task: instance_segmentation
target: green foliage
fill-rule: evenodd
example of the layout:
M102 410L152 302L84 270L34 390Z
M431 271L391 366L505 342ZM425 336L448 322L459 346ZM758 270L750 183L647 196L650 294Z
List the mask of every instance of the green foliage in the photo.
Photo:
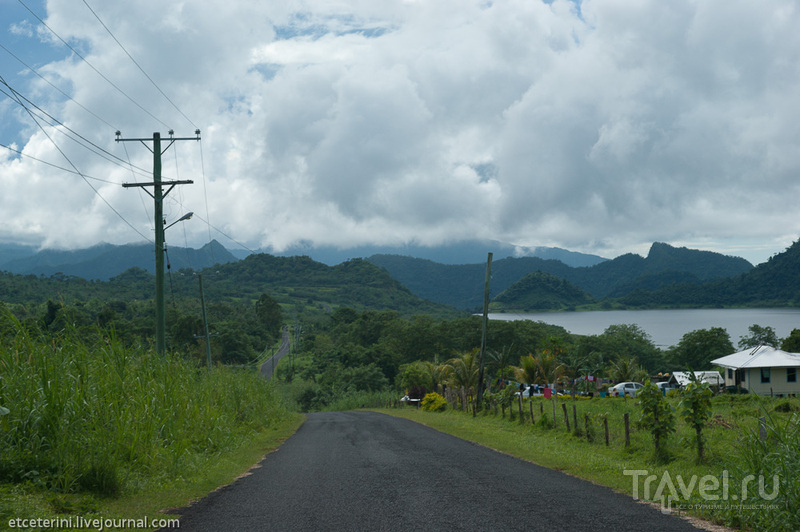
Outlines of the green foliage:
M684 334L678 345L669 351L668 356L674 365L681 368L699 368L704 369L710 367L710 361L734 353L734 348L730 340L729 335L725 329L720 327L714 327L710 329L700 329Z
M515 377L521 382L532 384L551 385L559 381L564 374L564 366L558 361L556 353L552 352L541 352L534 356L530 354L520 359L520 367L515 369Z
M530 311L537 310L558 310L569 309L594 302L591 296L563 279L550 274L539 271L528 274L502 292L494 298L492 307L496 309L510 309Z
M780 349L789 352L795 353L800 352L800 329L793 329L790 334L787 338L783 339L780 345Z
M750 504L750 499L742 501L742 506L732 505L726 511L728 520L735 526L754 530L775 531L800 530L800 478L797 474L800 464L800 416L793 413L785 423L768 416L767 438L762 439L757 429L747 431L745 436L739 445L740 460L734 463L731 485L741 485L745 478L751 475L759 477L758 481L750 484L752 491L758 484L759 494L749 493L749 497L760 503L770 504L770 511L761 509L762 504ZM777 493L774 484L777 479Z
M615 382L638 382L645 379L646 375L646 371L638 365L638 361L633 357L627 356L621 356L611 363L607 370L608 377Z
M594 341L591 349L601 354L606 364L620 357L635 358L643 368L652 373L666 369L662 352L654 345L649 335L637 325L631 324L619 324L610 326L598 337L593 337Z
M424 411L437 412L441 412L447 409L447 402L444 397L443 397L437 393L433 392L425 395L421 402L421 407Z
M445 363L446 371L446 378L451 386L468 391L477 389L478 380L478 357L479 351L477 348L449 360Z
M637 396L641 410L639 421L640 425L650 432L653 437L655 450L656 459L664 459L666 455L664 445L667 437L675 431L675 421L674 408L667 401L660 390L648 380L642 389L637 392Z
M155 476L177 477L204 465L216 453L235 448L254 434L289 415L270 386L254 373L218 368L211 372L200 368L190 359L174 355L158 356L152 351L128 349L112 336L106 336L97 344L86 344L70 331L56 339L32 337L18 321L14 336L6 335L0 347L0 401L9 411L2 419L4 430L0 431L0 480L12 482L32 481L36 485L58 492L90 491L110 496L125 491L128 482L145 482Z
M763 345L774 347L778 348L779 342L776 333L772 327L764 327L754 324L748 328L749 332L749 335L740 338L738 345L740 350L757 347Z
M261 294L258 300L255 304L255 313L260 323L265 329L268 335L274 340L278 338L284 321L282 309L276 300L266 294Z
M698 463L703 462L704 458L704 446L705 442L702 431L712 413L711 401L713 393L708 383L700 380L696 377L694 373L690 372L691 380L686 386L682 392L678 408L681 416L690 427L695 430L694 445L697 451L697 459Z
M418 361L406 364L400 366L400 371L398 377L400 388L404 390L408 390L415 387L422 387L428 390L434 390L432 376L433 364L426 361Z

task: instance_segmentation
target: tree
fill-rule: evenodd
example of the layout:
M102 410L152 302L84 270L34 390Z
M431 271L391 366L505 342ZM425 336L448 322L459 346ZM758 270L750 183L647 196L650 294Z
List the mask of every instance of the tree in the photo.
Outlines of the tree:
M680 414L689 426L695 429L695 435L694 444L697 451L697 459L698 463L703 462L704 456L704 439L701 431L712 414L711 401L713 394L708 383L700 380L693 372L690 372L690 381L682 392L679 407Z
M637 393L641 408L640 423L650 431L654 439L655 454L657 459L662 459L664 456L663 444L668 435L675 431L674 408L667 402L660 389L653 384L648 380L643 387Z
M684 334L678 345L670 351L669 356L672 363L679 368L688 368L705 369L710 366L710 361L734 353L734 348L726 330L719 327L708 329L700 329Z
M780 347L781 350L795 353L800 352L800 329L793 329L788 337L782 340Z
M509 346L506 346L500 351L490 349L486 351L489 359L489 365L495 368L499 379L505 380L506 376L510 370L511 366L513 344ZM532 381L523 381L527 383Z
M647 373L638 363L635 357L627 356L621 356L611 363L607 371L608 377L613 381L618 383L623 382L637 382L646 379Z
M564 371L564 366L559 363L554 353L538 353L535 357L531 354L520 358L520 366L514 369L517 380L531 384L532 383L540 384L548 386L557 383L563 375Z
M749 335L741 337L738 346L740 350L757 347L763 345L777 348L780 343L774 330L772 327L762 327L756 324L752 324L748 329L750 333Z
M427 391L435 391L433 381L431 367L432 363L423 361L418 361L401 365L399 369L398 380L401 388L407 391L413 388L423 388Z
M478 349L473 349L472 351L465 353L460 356L452 358L445 363L447 378L451 385L469 392L477 388L478 374Z
M265 329L270 338L274 340L278 338L283 321L283 313L281 307L273 298L266 294L262 293L260 297L255 304L255 312L260 323Z
M633 357L649 372L655 372L666 369L662 352L653 343L649 335L636 324L618 324L609 326L599 338L601 342L601 346L595 346L595 350L602 352L606 361L614 360L620 356Z

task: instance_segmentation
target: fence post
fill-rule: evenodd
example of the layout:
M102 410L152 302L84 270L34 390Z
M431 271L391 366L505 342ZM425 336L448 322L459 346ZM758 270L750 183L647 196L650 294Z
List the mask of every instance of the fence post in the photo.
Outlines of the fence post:
M577 415L577 411L576 406L573 402L572 408L573 412L573 418L574 426L577 433L578 428Z
M588 442L592 442L592 436L590 432L590 417L588 413L584 414L585 425L585 429L587 440Z
M630 439L629 418L629 413L626 412L624 415L625 440L625 447L629 447L630 445Z
M533 404L532 399L529 403L530 409L531 419L532 425L535 424L533 409Z
M562 409L563 411L566 428L566 429L569 433L570 430L570 426L566 405L565 403L561 403Z
M605 438L605 442L606 446L609 446L609 434L608 421L607 417L604 417L604 424Z

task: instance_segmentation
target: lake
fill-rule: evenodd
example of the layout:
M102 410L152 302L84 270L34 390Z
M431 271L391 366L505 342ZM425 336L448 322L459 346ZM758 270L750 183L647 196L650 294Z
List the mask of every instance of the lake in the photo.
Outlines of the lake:
M490 313L489 319L510 321L526 319L561 326L573 334L586 335L598 335L603 333L608 326L618 324L636 324L650 336L654 344L663 350L677 344L686 333L701 329L709 329L713 327L722 327L729 333L732 344L737 347L740 338L749 334L748 328L754 324L772 328L780 339L787 337L793 329L800 328L800 309L692 309L688 310L640 310L540 313Z

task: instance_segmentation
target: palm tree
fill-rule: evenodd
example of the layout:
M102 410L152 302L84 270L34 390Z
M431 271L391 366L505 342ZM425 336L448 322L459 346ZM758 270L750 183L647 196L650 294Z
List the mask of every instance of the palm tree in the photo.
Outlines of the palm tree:
M640 367L636 358L628 356L621 356L612 362L607 371L610 379L618 383L623 382L646 380L647 376L647 371Z
M473 390L477 387L478 375L478 348L456 357L452 358L445 363L447 376L447 379L452 386L463 389L467 391Z
M493 350L488 350L487 353L490 360L489 364L497 370L497 377L502 380L504 380L512 367L511 365L513 344L510 346L506 346L500 352Z
M558 362L554 353L538 353L535 357L531 354L521 358L519 367L514 368L517 380L531 384L535 383L538 384L548 385L556 383L563 375L564 369L563 365Z

